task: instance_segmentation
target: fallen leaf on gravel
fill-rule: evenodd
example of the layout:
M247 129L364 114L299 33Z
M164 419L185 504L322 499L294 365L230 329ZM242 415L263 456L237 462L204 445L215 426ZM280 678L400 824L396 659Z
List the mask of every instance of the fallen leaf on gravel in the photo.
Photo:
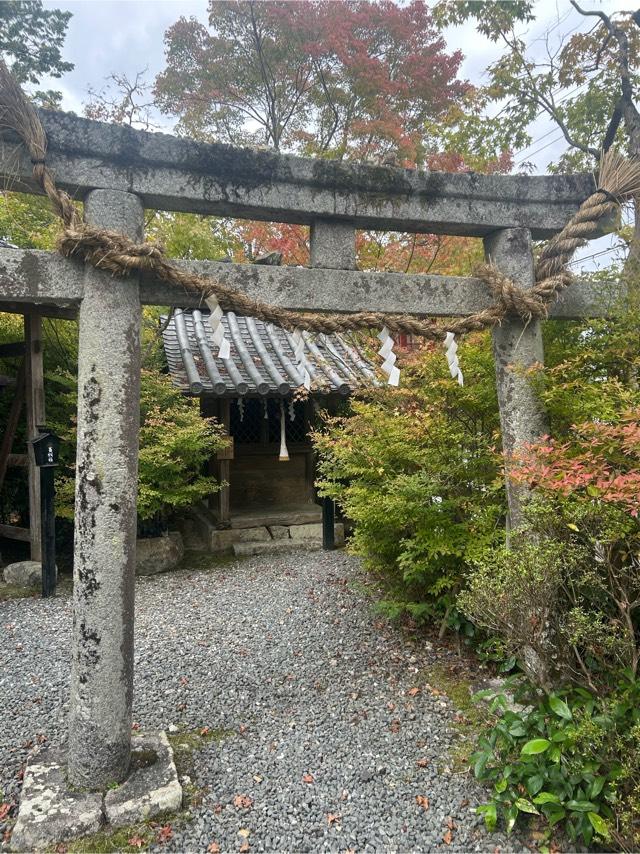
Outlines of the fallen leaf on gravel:
M304 774L302 778L303 782L309 784L315 783L314 782L314 776L311 774Z
M447 820L447 826L450 830L454 830L456 829L456 825L451 816L449 816Z
M243 724L242 723L239 727L239 734L241 734L241 735L245 733L247 729L247 726Z
M244 808L249 809L253 804L253 800L249 796L242 794L238 794L234 796L233 803L235 807L240 808Z
M390 728L391 732L396 733L400 732L400 721L398 720L393 720L391 723Z
M219 854L220 850L220 847L218 843L214 841L214 842L210 843L207 849L208 854Z
M396 707L395 703L391 702L388 702L387 705L387 709L390 711L394 711Z
M420 688L418 687L414 687L410 689L407 692L409 696L415 696L420 692Z
M64 843L60 843L55 847L54 851L55 849L56 854L67 854L68 849L66 845Z
M255 774L257 775L253 775L253 778L255 782L260 783L263 781L263 777L259 775Z
M327 820L330 827L334 824L339 822L341 818L340 814L336 814L330 813L327 816Z
M224 809L223 804L219 803L218 803L214 806L213 810L215 814L220 814L223 810Z
M425 810L429 810L429 798L419 794L416 798L416 803L420 806Z
M343 789L340 797L342 801L346 801L348 799L349 795L348 791L345 789Z
M246 839L248 838L250 834L250 830L245 828L242 828L238 831L238 835Z
M145 843L144 838L138 835L134 835L127 840L127 844L133 847L141 848Z
M417 766L421 768L423 768L427 767L429 763L429 759L425 758L420 758L422 759L417 760Z
M179 680L180 684L184 686L188 684L189 682L188 678L187 678L183 676Z
M453 834L451 830L447 830L443 836L443 840L445 844L450 845L452 843L453 839Z
M11 804L7 803L2 803L0 806L0 821L4 820L7 816L11 808Z
M204 737L210 734L210 729L207 725L200 730L199 736Z
M140 724L137 722L133 722L131 728L134 731L136 731L140 729Z
M159 843L164 843L170 840L173 836L173 831L171 825L168 824L161 827L158 832L155 840Z
M241 854L244 854L250 850L249 842L245 840L239 849L239 852L241 852Z
M469 805L469 800L468 798L464 798L460 803L460 807L465 807Z

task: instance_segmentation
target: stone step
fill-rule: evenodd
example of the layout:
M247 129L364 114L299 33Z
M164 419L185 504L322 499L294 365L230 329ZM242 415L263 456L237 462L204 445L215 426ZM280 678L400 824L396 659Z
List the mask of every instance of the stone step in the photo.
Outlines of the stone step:
M322 540L311 540L299 541L288 539L277 540L233 543L233 551L235 556L240 557L267 554L273 554L289 552L297 550L317 550L322 548Z

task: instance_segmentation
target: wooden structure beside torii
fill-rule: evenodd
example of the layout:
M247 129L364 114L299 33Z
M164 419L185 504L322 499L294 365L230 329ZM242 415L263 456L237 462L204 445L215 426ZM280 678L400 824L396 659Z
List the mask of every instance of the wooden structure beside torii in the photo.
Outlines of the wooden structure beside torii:
M15 389L6 425L0 444L0 488L1 490L9 467L24 467L27 473L29 497L29 528L4 523L0 524L0 537L30 543L30 555L32 560L39 561L42 555L41 534L40 477L36 466L30 441L37 435L37 426L45 424L45 406L42 333L42 315L38 309L28 312L24 308L24 341L0 345L0 357L13 356L22 357L16 378L8 378L5 384ZM27 445L23 453L13 453L15 436L24 409L26 419L26 431Z
M556 234L595 188L592 176L491 176L421 172L284 156L276 153L203 144L53 113L41 113L49 141L47 161L59 185L84 202L85 218L92 224L143 240L144 207L303 224L311 226L311 268L262 267L206 262L188 263L264 301L289 308L339 312L365 310L448 317L465 316L493 303L487 288L480 279L364 272L355 269L355 229L374 229L481 237L493 263L523 289L534 285L531 241ZM149 278L112 279L105 272L44 252L0 248L0 307L16 312L79 312L79 365L73 635L68 771L71 784L96 788L123 778L129 765L133 674L134 581L141 303L198 308L198 298ZM543 358L540 322L509 317L493 333L503 444L507 456L524 441L535 439L545 428L545 419L524 370ZM31 161L14 139L5 136L0 154L0 173L11 178L12 188L35 192ZM551 316L573 318L606 313L601 294L575 284L553 305ZM517 520L520 496L510 485L508 493L511 515Z

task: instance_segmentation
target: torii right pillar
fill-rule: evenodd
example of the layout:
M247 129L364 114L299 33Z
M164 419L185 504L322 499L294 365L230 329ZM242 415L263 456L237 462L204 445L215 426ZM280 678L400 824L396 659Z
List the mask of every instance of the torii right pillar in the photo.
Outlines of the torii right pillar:
M509 476L513 455L523 444L533 442L548 432L548 420L534 390L527 371L544 360L541 324L537 318L526 323L518 318L507 317L493 331L493 347L496 370L497 390L505 465L506 487L509 512L508 529L517 528L522 521L522 503L528 492L527 488L512 481ZM531 288L535 283L534 264L530 230L523 228L508 228L493 232L484 239L485 257L523 289Z

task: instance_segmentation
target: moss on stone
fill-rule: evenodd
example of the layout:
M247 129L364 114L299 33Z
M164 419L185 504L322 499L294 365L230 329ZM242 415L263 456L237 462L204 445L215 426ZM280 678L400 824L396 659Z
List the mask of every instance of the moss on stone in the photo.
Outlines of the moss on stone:
M452 722L455 738L449 756L453 773L465 773L469 768L471 755L476 749L478 739L482 733L488 717L486 705L474 702L472 698L475 690L472 682L442 664L437 664L424 671L423 677L433 688L447 696L462 717Z
M195 550L186 550L180 564L172 571L183 570L187 571L204 570L215 570L233 563L237 562L238 559L234 556L232 552L218 553L211 553Z
M26 588L22 586L10 584L4 582L0 582L0 602L16 599L29 598L36 598L40 593L39 588L35 587Z

